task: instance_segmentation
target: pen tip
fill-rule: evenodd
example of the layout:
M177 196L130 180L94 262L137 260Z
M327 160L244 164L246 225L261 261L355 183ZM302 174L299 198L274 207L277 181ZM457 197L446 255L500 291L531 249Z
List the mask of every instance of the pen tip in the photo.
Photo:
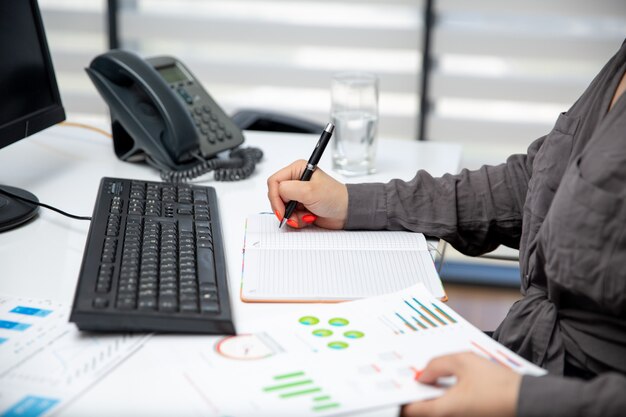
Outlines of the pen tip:
M332 123L328 123L325 129L323 129L327 132L332 134L334 130L334 126L335 127Z
M285 222L285 218L284 218L280 221L279 225L279 229L282 228L283 223Z

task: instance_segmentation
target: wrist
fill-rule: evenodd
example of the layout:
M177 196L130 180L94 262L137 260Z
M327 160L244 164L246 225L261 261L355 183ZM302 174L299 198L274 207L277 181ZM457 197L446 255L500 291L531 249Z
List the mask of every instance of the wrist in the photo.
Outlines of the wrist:
M362 184L346 184L347 200L347 207L344 225L344 229L357 229L378 230L385 229L387 225L386 194L383 183L364 183Z

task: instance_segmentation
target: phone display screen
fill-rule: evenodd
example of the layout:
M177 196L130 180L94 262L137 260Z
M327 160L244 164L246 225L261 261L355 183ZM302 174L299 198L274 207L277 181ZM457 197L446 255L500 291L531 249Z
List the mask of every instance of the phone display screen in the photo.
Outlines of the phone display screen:
M184 71L176 64L156 68L159 73L164 79L167 83L175 83L183 81L187 81L190 80L185 71Z

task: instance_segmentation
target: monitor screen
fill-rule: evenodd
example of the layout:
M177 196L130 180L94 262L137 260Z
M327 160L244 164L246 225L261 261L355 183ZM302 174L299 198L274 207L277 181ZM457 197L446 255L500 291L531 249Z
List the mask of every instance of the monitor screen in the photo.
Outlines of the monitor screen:
M36 0L0 0L0 148L64 120L65 117L47 44L44 29Z
M48 48L39 8L36 0L0 0L0 149L17 141L62 121L65 117ZM0 184L0 232L14 228L35 217L37 210L36 196L24 190Z

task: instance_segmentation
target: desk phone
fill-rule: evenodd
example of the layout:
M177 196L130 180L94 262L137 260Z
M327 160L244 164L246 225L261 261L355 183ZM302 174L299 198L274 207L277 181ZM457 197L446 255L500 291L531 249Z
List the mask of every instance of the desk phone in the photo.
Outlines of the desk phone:
M161 56L145 60L130 52L123 50L113 50L96 57L85 70L110 109L115 153L122 160L131 162L145 161L161 171L163 179L176 182L194 177L215 169L216 180L234 180L246 178L251 174L262 155L258 149L236 148L245 141L242 132L204 89L199 81L183 63L173 57ZM219 152L235 148L228 159L214 158Z

